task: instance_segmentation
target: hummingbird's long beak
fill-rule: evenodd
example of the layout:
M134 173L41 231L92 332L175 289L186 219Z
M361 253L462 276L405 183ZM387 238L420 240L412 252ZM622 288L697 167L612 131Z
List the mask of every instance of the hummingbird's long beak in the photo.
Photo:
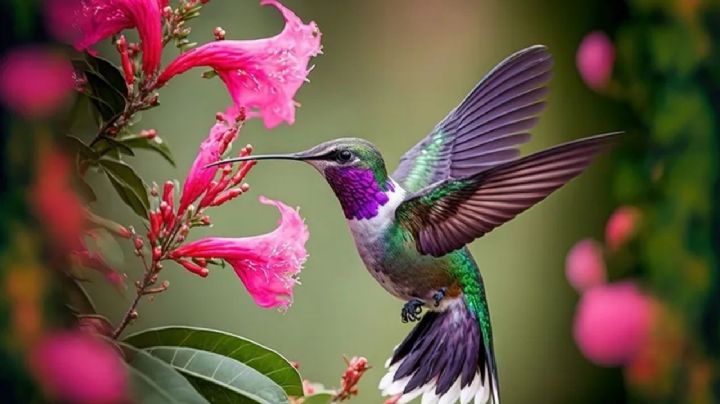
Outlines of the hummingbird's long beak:
M230 164L238 162L246 161L267 160L292 160L301 161L305 160L312 159L312 156L309 156L302 152L301 153L279 154L257 155L252 155L241 157L232 158L223 160L210 164L206 165L205 168L221 165Z

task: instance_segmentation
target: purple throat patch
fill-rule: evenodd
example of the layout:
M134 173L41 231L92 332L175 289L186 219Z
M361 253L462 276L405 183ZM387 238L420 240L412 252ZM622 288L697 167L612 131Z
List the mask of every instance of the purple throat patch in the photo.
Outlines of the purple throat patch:
M394 191L394 187L392 183L389 179L385 185L385 192L379 185L372 170L368 169L352 167L346 167L342 168L332 168L327 170L326 175L327 179L339 200L344 212L345 218L359 220L372 218L378 215L379 208L384 205L389 201L389 197L386 193Z

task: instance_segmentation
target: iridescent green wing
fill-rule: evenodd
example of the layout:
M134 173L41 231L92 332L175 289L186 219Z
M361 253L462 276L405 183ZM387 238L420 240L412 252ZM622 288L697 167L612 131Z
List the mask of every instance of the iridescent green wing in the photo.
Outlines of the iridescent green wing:
M466 177L519 157L518 146L530 139L529 131L537 121L537 115L544 107L543 100L547 92L546 84L551 75L552 59L545 46L533 46L511 55L488 73L455 109L450 112L447 117L436 126L430 134L406 153L401 159L398 167L391 177L397 181L408 191L415 192L431 184L448 179Z
M436 256L444 255L463 246L508 221L543 199L583 171L597 154L609 146L618 133L610 133L586 138L554 147L526 157L496 167L463 179L445 181L426 188L410 196L396 209L396 217L399 223L407 228L413 235L419 252Z

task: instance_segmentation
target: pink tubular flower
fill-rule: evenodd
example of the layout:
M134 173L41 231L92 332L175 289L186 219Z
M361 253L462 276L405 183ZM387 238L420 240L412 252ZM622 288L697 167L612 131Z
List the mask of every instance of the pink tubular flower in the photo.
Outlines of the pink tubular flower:
M276 0L262 0L261 5L274 5L282 14L286 21L285 27L281 33L271 38L252 40L223 40L212 42L191 50L181 55L167 66L158 79L158 86L162 86L173 77L194 67L208 66L216 71L225 84L236 106L248 108L250 117L262 117L265 125L269 130L284 121L293 125L295 118L295 103L293 98L309 73L308 65L310 58L320 53L320 33L315 23L304 24L293 12L284 7Z
M616 251L628 241L632 237L636 230L637 224L640 217L640 211L633 207L624 206L616 209L612 214L608 220L605 231L606 243L612 252Z
M566 257L566 276L569 282L577 291L581 293L593 287L604 283L606 278L605 265L601 248L595 240L586 239L575 244Z
M261 197L259 202L277 207L281 214L279 225L275 230L264 235L242 238L230 238L210 237L186 244L171 252L170 257L181 262L183 258L204 259L223 259L233 267L257 305L266 308L278 307L286 310L292 302L293 288L297 282L297 277L307 257L305 245L309 235L307 228L297 211L280 202Z
M16 113L29 118L45 118L58 111L73 90L74 83L72 75L73 71L69 62L60 56L48 50L37 47L28 47L11 51L5 55L0 63L0 99L7 108Z
M48 396L54 400L76 404L109 403L125 402L125 392L128 385L124 365L116 349L103 340L79 331L66 331L57 333L48 337L34 348L30 357L30 367Z
M576 64L582 78L589 87L597 91L605 88L609 82L611 77L615 56L615 50L613 45L607 35L599 31L595 31L585 36L578 49L576 57Z
M584 294L577 308L574 323L574 335L577 345L586 357L597 364L607 366L615 366L627 364L634 359L648 339L652 324L652 299L642 293L633 282L623 282L595 287Z
M49 27L56 37L72 43L77 50L87 50L99 41L116 34L125 29L137 28L142 45L143 57L143 72L150 78L160 67L162 47L162 28L161 5L167 2L153 0L48 0L46 12Z
M218 121L212 127L207 138L201 144L196 158L188 173L183 188L178 211L180 216L185 210L203 194L207 192L220 167L215 166L206 168L207 165L218 161L222 154L226 151L228 147L237 137L239 126L236 120L239 115L238 110L231 106L225 113L218 113L217 117Z

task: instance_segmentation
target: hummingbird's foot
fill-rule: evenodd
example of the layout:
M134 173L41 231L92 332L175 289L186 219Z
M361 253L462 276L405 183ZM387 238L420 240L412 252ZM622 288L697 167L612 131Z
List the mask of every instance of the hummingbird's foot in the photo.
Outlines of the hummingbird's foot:
M401 312L401 318L404 323L417 321L421 318L422 308L424 304L423 300L417 299L412 299L405 304Z
M446 288L441 288L434 294L433 295L433 299L435 303L434 306L437 307L439 306L440 302L444 299L446 291Z

